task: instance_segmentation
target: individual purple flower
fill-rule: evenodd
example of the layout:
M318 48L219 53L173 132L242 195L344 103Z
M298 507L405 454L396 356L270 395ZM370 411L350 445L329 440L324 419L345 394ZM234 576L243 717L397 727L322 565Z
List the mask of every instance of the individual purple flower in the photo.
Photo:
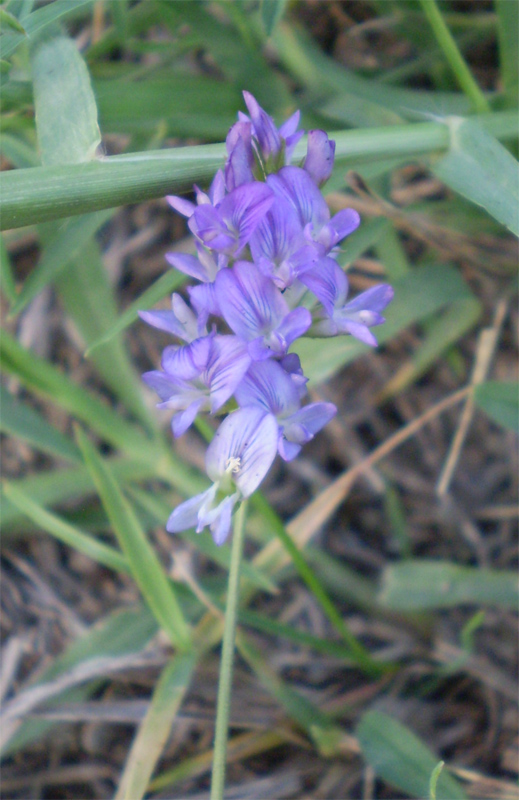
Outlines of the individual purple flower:
M206 472L214 483L209 489L177 507L170 516L167 525L167 530L172 533L195 527L198 534L208 525L217 545L223 544L229 534L233 509L237 502L253 493L265 477L276 455L278 434L278 427L274 416L257 407L248 407L232 412L220 425L206 453Z
M216 205L222 201L225 195L225 180L222 170L218 170L207 193L202 191L198 186L194 186L197 203L196 204L182 197L174 195L168 195L166 199L171 207L179 213L189 219L199 205Z
M268 176L267 182L277 196L282 197L289 201L297 212L301 223L304 229L307 240L311 243L315 242L323 247L323 254L327 254L341 241L355 230L360 223L360 217L354 209L343 209L331 218L329 209L322 195L310 176L305 170L297 167L288 166L281 169L278 174Z
M363 342L372 346L377 346L377 340L369 329L384 322L385 318L380 313L393 300L394 292L389 284L380 284L362 293L350 302L346 302L349 289L347 277L333 259L327 258L321 262L319 273L311 270L300 278L320 301L323 307L320 311L314 312L311 334L316 337L327 337L348 333Z
M212 250L237 257L248 242L262 218L269 209L274 200L274 196L268 186L263 183L254 182L241 185L225 196L221 202L214 206L209 203L205 203L196 207L189 219L188 225L190 229L200 242Z
M213 414L220 409L231 396L242 379L250 363L250 357L245 344L236 336L210 335L196 340L185 346L179 347L169 347L164 350L161 365L163 370L147 372L143 376L143 380L162 398L158 407L171 409L176 412L172 420L172 430L176 437L181 435L191 426L199 411L208 411Z
M325 131L321 130L310 130L308 133L307 146L307 154L302 167L309 175L314 183L319 187L327 181L333 170L335 150L335 141L329 139Z
M270 360L252 363L244 378L235 391L235 397L240 406L244 407L258 405L275 416L279 425L278 442L278 452L285 461L290 461L298 455L302 446L311 440L318 431L322 429L336 413L336 407L329 403L312 403L300 409L300 391L289 375L278 362Z
M282 290L292 285L300 272L305 270L321 256L317 246L309 245L297 212L293 205L286 198L278 196L275 202L260 222L250 241L250 249L254 263L264 274L271 278L277 287Z
M291 343L306 332L311 324L311 315L307 308L298 308L290 310L280 290L276 288L272 281L261 273L249 262L238 261L232 269L222 270L218 275L215 284L218 303L225 320L234 333L249 344L248 350L253 360L262 360L272 356L281 357L285 355Z
M166 331L188 343L207 334L207 330L205 324L205 320L200 318L200 316L194 313L180 295L173 293L172 298L172 310L142 311L138 312L141 319L156 328Z
M294 149L297 143L303 135L304 131L297 131L301 112L297 111L278 129L273 120L259 105L253 96L244 90L243 94L251 119L239 111L239 122L251 122L251 138L253 150L257 161L263 174L255 177L264 178L265 174L276 171L290 161Z

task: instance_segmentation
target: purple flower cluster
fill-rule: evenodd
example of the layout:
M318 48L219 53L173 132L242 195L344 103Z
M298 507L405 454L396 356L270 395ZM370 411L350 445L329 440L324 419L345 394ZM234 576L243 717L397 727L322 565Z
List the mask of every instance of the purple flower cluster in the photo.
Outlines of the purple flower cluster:
M277 453L289 462L337 412L331 403L302 404L307 385L298 356L287 351L300 336L325 337L348 333L370 345L377 344L370 328L384 321L380 313L394 296L389 284L378 285L348 302L348 280L335 259L339 243L359 226L358 212L346 208L332 217L319 188L332 173L335 143L321 130L309 131L306 157L300 167L288 165L300 136L298 111L279 129L249 93L243 92L249 115L241 114L226 138L227 158L224 170L218 171L207 194L195 186L196 204L176 195L167 198L173 208L188 219L188 225L195 238L197 255L171 253L166 256L169 263L198 282L188 288L189 304L178 294L173 294L171 311L142 311L141 319L183 341L164 349L160 370L146 373L142 378L161 397L159 407L173 409L172 429L178 437L190 427L199 412L226 415L206 453L206 471L213 483L208 490L178 506L167 522L167 530L174 533L194 526L199 533L208 525L218 545L228 537L234 505L253 493L268 472Z

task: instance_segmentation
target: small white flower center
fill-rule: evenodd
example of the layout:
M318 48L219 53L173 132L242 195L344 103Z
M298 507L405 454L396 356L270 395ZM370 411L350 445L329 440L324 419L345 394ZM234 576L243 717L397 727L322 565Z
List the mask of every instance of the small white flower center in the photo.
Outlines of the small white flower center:
M237 457L228 457L226 464L226 473L236 474L240 471L241 465L241 458Z

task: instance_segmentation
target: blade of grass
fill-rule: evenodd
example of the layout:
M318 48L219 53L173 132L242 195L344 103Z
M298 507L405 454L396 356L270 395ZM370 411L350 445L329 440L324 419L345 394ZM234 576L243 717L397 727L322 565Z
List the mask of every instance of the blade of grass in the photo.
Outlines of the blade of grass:
M106 461L101 458L84 433L78 427L77 440L86 464L91 473L101 499L122 549L128 560L134 578L157 620L175 645L181 650L189 650L191 646L191 636L174 591L154 551L129 504L124 497Z
M458 48L455 40L449 30L438 7L436 0L420 0L420 5L449 64L455 76L460 87L469 99L475 112L483 114L491 111L488 102L469 69Z
M58 516L47 511L41 506L36 503L16 486L5 482L2 488L5 495L19 510L22 514L60 541L82 553L97 562L117 572L130 573L128 560L115 549L99 541L62 520Z
M272 527L291 559L298 573L312 593L332 625L347 645L350 651L350 657L366 674L379 675L391 665L381 664L373 660L369 652L357 639L351 632L315 573L306 561L301 552L285 529L283 523L270 506L259 495L254 497L254 506L260 510L265 521Z
M411 730L385 713L377 711L368 711L361 719L356 731L364 756L377 775L398 789L416 798L424 798L428 796L429 783L431 774L438 762L438 758L429 749ZM466 800L466 796L460 785L445 769L437 780L436 791L437 800Z
M225 153L223 145L218 144L113 156L82 164L3 171L0 175L2 203L1 229L8 229L48 220L92 211L191 190L193 183L208 183L216 170L223 165ZM384 158L401 155L409 159L421 154L445 150L449 144L449 130L442 122L427 122L382 128L337 132L329 135L336 141L336 159L341 165L361 157L368 159L373 157ZM491 133L502 139L517 136L516 115L512 112L495 112L479 121ZM293 162L298 163L306 152L306 143L303 139L294 152Z
M14 316L22 311L42 289L54 280L77 256L81 255L85 246L90 239L114 214L114 208L74 218L65 219L53 229L53 234L44 245L44 249L41 257L26 280L10 310L10 315Z
M496 7L498 23L498 32L500 73L505 92L506 105L516 109L519 102L519 49L517 45L517 32L519 28L519 4L505 0L496 0Z
M517 382L486 381L476 386L474 392L474 402L491 417L497 423L519 433L519 387Z
M76 0L72 3L68 0L54 0L56 1L25 16L22 21L26 34L6 34L2 37L1 58L6 58L12 54L17 48L21 44L29 37L30 41L43 32L46 27L71 14L76 14L83 9L92 4L95 0Z
M445 561L433 561L413 559L387 567L383 575L383 584L379 598L379 602L389 608L408 611L439 608L448 608L467 604L479 606L485 605L513 609L517 608L519 597L518 575L513 571L468 567Z
M0 423L0 430L19 438L29 443L34 447L42 451L74 463L81 463L80 455L74 443L53 426L37 412L19 399L15 399L4 386L0 384L0 406L1 410Z
M86 351L85 356L88 357L100 346L111 340L115 336L124 330L137 320L139 311L149 309L156 303L182 286L186 282L187 278L185 274L179 272L171 267L144 292L129 305L113 324L109 326L105 333L93 342Z
M191 682L196 662L194 652L177 654L164 669L154 689L149 708L138 730L127 758L123 773L114 800L141 800L146 792L152 774L166 744L172 725Z
M10 305L14 304L18 296L11 261L4 241L4 237L0 237L0 288L5 297L8 301Z

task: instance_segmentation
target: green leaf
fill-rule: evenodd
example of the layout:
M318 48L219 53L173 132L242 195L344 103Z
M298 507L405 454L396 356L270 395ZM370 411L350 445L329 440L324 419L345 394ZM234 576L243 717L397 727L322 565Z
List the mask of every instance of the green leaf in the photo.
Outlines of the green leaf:
M1 53L3 58L6 58L13 53L20 44L25 41L27 36L32 40L49 26L68 15L75 14L83 8L92 4L94 0L55 0L53 2L23 18L23 26L25 30L25 35L16 33L3 35L1 39Z
M110 209L78 217L65 219L55 229L54 236L46 243L42 254L37 264L26 280L10 312L12 315L16 315L26 307L42 289L50 283L80 254L91 237L113 216L114 210Z
M86 534L63 520L56 515L49 512L32 500L28 495L24 493L14 484L7 483L2 487L5 495L19 510L22 514L30 519L37 525L62 542L82 553L97 562L117 572L129 573L130 571L127 559L115 549L98 541L90 535Z
M438 762L438 758L428 748L411 730L385 713L369 710L361 719L356 731L357 736L365 759L379 777L398 789L411 796L421 800L429 795L430 777ZM466 796L457 780L443 770L436 784L437 800L465 800Z
M451 134L451 140L448 153L433 165L433 170L437 177L468 200L482 207L492 216L514 233L519 236L519 165L515 158L491 135L482 129L475 121L453 118L448 121Z
M519 433L519 386L517 382L487 381L476 386L474 392L474 399L477 405L483 410L497 423L518 433Z
M81 461L76 445L55 428L36 411L19 399L15 399L11 393L2 385L0 385L0 429L27 442L39 450L69 461L77 463Z
M270 37L283 15L286 7L286 0L261 0L261 6L260 6L262 22L267 36Z
M87 69L75 43L64 35L57 35L38 40L31 50L31 57L37 132L43 165L79 164L94 158L101 139L97 118L97 109Z
M174 644L183 650L189 650L191 646L191 636L172 586L165 573L134 512L123 495L106 461L101 458L84 433L78 427L77 432L78 443L87 466L91 473L104 507L111 522L121 548L128 560L134 578L155 617Z
M482 605L516 609L519 597L517 574L513 571L468 567L445 561L411 559L404 562L389 566L384 570L382 587L379 597L379 602L388 608L409 611L455 607L462 605Z
M17 18L4 8L0 7L0 27L5 26L21 34L26 35L25 28L21 24Z
M413 271L394 283L395 297L385 312L386 323L374 330L380 344L388 341L402 330L414 323L425 319L452 302L472 297L458 270L445 265L423 267ZM323 382L341 368L359 356L370 351L369 347L349 336L342 336L329 340L303 339L296 344L295 350L300 356L305 373L313 383Z
M115 798L115 800L140 800L146 792L151 776L158 761L161 756L180 706L191 682L196 664L194 653L180 653L174 657L164 669L155 687L149 708L139 728L129 753Z
M0 226L2 230L124 204L191 190L193 183L209 183L217 169L223 166L226 148L220 144L152 151L110 157L82 164L14 170L0 172L1 219ZM427 122L381 128L331 133L330 137L336 141L336 161L340 166L353 165L361 158L365 160L402 156L409 160L415 159L416 155L445 150L449 144L449 129L441 122ZM503 138L514 136L517 128L516 115L512 112L500 112L481 118L480 122L492 133ZM293 163L299 163L306 153L306 142L303 138L293 153Z

